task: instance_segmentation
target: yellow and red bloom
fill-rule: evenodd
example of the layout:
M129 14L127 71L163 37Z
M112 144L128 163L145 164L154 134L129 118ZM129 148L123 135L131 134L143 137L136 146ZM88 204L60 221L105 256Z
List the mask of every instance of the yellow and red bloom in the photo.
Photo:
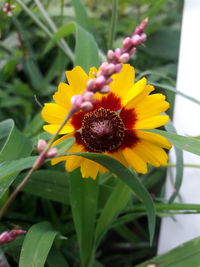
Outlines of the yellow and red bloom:
M93 109L89 111L80 111L75 113L59 133L64 135L55 142L58 143L70 137L75 137L75 144L66 152L90 152L101 153L113 157L122 163L126 167L130 166L138 172L143 174L147 172L147 162L156 167L167 164L168 156L164 149L170 149L171 145L165 138L157 134L145 131L145 129L151 129L165 125L169 119L167 115L159 115L169 108L169 104L165 99L164 94L154 94L148 95L154 90L154 86L148 85L145 77L134 83L134 68L128 64L124 64L121 72L112 76L113 80L110 85L110 93L103 95L96 93L94 97L95 101L93 105ZM80 94L85 90L88 79L93 78L97 70L92 67L88 76L81 67L77 66L71 71L66 72L67 79L69 84L64 83L60 83L57 91L53 97L55 103L46 103L42 111L43 119L50 124L43 127L49 133L55 133L71 106L70 100L73 95ZM52 160L52 165L62 161L66 161L65 167L70 172L79 167L83 177L92 177L94 180L99 172L104 173L108 170L99 164L79 156L71 155L73 156L63 156Z

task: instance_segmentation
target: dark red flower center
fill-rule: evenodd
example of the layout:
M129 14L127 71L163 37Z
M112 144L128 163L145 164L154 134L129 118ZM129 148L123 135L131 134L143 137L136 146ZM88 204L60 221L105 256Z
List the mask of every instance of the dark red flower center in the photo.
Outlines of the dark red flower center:
M122 120L119 116L117 112L106 109L101 107L91 112L85 114L82 121L81 137L85 145L89 150L99 152L109 152L117 149L121 145L125 135L125 128L124 124Z

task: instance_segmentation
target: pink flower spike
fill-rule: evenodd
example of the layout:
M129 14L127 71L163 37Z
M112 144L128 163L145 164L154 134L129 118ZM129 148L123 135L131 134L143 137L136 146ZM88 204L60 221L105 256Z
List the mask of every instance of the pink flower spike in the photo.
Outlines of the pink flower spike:
M146 18L139 24L141 25L137 26L133 34L133 35L138 34L140 35L144 30L146 27L148 23L148 18Z
M53 147L54 148L50 148L46 155L46 158L51 158L55 157L58 153L58 152L57 148Z

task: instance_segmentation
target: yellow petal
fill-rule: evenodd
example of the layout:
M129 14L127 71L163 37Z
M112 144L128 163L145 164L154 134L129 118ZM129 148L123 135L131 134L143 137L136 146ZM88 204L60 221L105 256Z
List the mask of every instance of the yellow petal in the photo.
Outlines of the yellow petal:
M112 92L118 96L120 97L124 97L128 92L133 85L135 76L135 72L134 69L131 65L127 64L123 64L123 66L121 72L113 75L112 76L113 81L112 81L110 85L111 91Z
M67 156L67 160L66 163L65 168L70 172L77 168L77 167L81 166L81 162L85 159L84 158L80 156L76 156L72 155L73 156ZM81 146L77 144L75 144L66 152L71 153L84 152L84 148Z
M49 133L53 134L56 133L56 132L60 126L60 124L53 124L49 125L45 125L44 124L43 129ZM70 123L69 121L62 129L59 133L59 134L63 134L72 133L74 130L74 128Z
M169 108L169 103L165 101L165 96L161 94L154 94L146 97L137 104L135 108L134 108L137 115L137 119L140 120L157 115L165 111Z
M86 84L89 78L87 74L85 72L80 66L76 66L73 70L70 71L66 71L66 76L69 84L72 89L74 94L80 94L85 90L86 86Z
M168 123L169 119L170 118L166 115L157 115L159 116L155 116L145 119L136 121L136 123L134 127L136 129L151 129L159 127L164 125Z
M143 159L135 153L132 149L128 148L127 148L123 150L123 154L125 158L129 164L129 165L133 167L137 172L145 174L146 172L147 174L147 166Z
M141 131L137 131L137 135L140 139L150 142L163 148L170 149L172 146L170 142L164 137L160 135L154 133Z
M68 159L68 156L62 156L60 157L54 158L51 160L51 164L54 165L62 161L64 161ZM54 146L59 143L63 141L72 137L73 137L73 134L67 134L69 135L65 135L55 141L53 141L55 142L51 145ZM74 146L76 147L75 143L72 147Z
M166 165L167 163L168 157L166 152L161 148L147 141L141 140L140 141L134 148L134 151L145 161L151 164L156 167L158 167L162 165Z
M147 79L143 78L137 82L125 97L122 101L122 102L128 110L129 109L135 108L136 105L142 101L148 95L155 89L154 87L150 85L146 85L146 80Z
M87 159L84 159L81 163L81 173L83 178L86 178L91 177L92 179L96 179L97 173L98 175L99 168L99 164L97 164L97 163Z
M44 106L43 110L42 108L42 113L41 113L43 118L46 122L54 124L58 124L62 122L67 114L68 112L68 110L61 106L54 103L46 103Z
M63 141L68 139L74 136L74 134L67 134L63 136L62 137L57 139L57 140L53 142L52 146L54 146L60 143L60 142L64 142Z
M70 103L71 98L74 94L73 90L68 84L61 82L58 87L58 90L53 96L54 101L59 105L63 107L67 110L69 110L71 106L71 101Z
M114 158L115 159L121 163L125 166L128 167L127 161L126 161L122 152L120 151L116 151L118 152L110 153L104 153L107 155Z

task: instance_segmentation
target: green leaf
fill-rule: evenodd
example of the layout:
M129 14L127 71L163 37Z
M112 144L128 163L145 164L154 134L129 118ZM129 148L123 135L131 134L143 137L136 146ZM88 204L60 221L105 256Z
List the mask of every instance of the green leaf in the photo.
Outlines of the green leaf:
M144 267L151 266L168 267L166 266L175 267L195 267L199 266L200 258L200 237L198 237L186 243L185 243L178 247L164 254L154 258L136 266L137 267Z
M94 161L102 165L118 176L118 177L130 187L136 195L144 204L146 208L148 219L148 225L150 238L150 242L151 244L153 239L155 228L155 210L153 202L151 197L146 189L143 185L138 178L136 174L134 174L128 169L122 165L122 164L111 157L97 153L67 153L64 155L79 155Z
M76 37L75 56L75 65L80 65L87 73L91 67L93 66L98 67L99 64L98 49L96 42L93 36L88 32L80 26L78 25L76 29Z
M78 0L72 0L71 2L74 7L75 11L76 19L77 22L80 26L88 31L89 31L90 27L90 25L86 10L83 4Z
M43 55L44 55L56 45L59 40L60 42L60 39L69 35L75 32L76 29L75 24L76 23L68 23L68 24L61 26L56 32L51 39L47 44L47 45L44 50Z
M176 161L176 174L174 187L175 191L174 192L171 196L169 200L170 203L174 201L178 194L182 183L183 177L183 170L184 168L183 163L184 165L183 158L183 152L181 148L175 147ZM166 130L167 130L176 134L176 130L172 123L170 122L165 126Z
M0 155L0 163L4 161L7 161L7 163L0 164L0 170L4 165L3 169L8 164L10 160L13 160L27 156L31 153L32 149L32 144L30 140L15 127L14 122L13 120L9 119L0 123L0 127L1 131L0 136L0 148L1 146ZM3 179L0 178L0 198L1 198L17 176L18 172L16 170L16 172L4 175ZM1 176L4 172L3 170L0 176ZM5 170L9 172L9 169Z
M94 238L96 217L98 196L98 191L99 187L98 180L87 179L83 179L80 174L80 170L75 170L71 175L69 180L70 188L70 197L72 209L73 218L80 246L80 254L82 266L90 266L89 264L92 259L94 246Z
M153 130L148 130L151 132L159 134L165 137L175 146L182 149L197 155L200 155L200 140L196 139L192 137L188 137L179 135L169 132L168 132L161 130L155 129Z
M65 204L69 204L68 187L67 176L67 172L63 172L52 170L40 170L34 172L31 177L27 183L22 189L22 191L47 199L59 202ZM13 185L16 186L19 184L26 174L23 174L18 177L15 181Z
M0 152L0 162L6 161L9 160L14 160L29 155L32 149L32 144L30 140L15 127L14 122L11 118L0 123L0 128L2 132L0 134L0 139L1 145L3 141L4 142L2 146L2 148Z
M128 186L123 182L119 180L117 184L111 194L105 206L102 211L97 223L95 236L98 243L100 236L108 229L111 224L113 220L119 213L127 204L132 192L131 188Z
M25 239L22 246L21 255L20 253L19 267L43 267L44 265L50 249L55 238L58 233L59 232L56 232L48 222L43 222L34 225L30 228L25 237Z
M51 267L69 267L69 266L66 260L60 251L55 248L52 248L49 253L47 260L48 266Z
M180 32L176 30L173 30L168 28L166 29L158 30L150 35L146 43L146 47L145 51L149 54L155 58L160 58L170 60L177 60L178 56L180 37Z
M9 178L9 176L16 174L21 171L32 167L37 158L37 156L32 156L34 157L30 157L19 159L20 160L7 161L0 164L0 184L5 181L5 180Z

